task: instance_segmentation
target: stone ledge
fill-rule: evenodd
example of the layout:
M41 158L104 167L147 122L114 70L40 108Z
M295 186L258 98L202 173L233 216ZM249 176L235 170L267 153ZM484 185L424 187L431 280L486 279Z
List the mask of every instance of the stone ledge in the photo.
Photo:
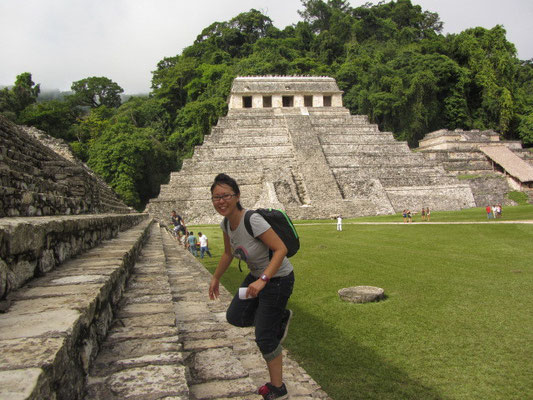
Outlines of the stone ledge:
M147 236L152 220L144 219L134 227L120 234L113 240L113 253L122 248L120 257L105 258L105 247L93 249L84 254L99 254L100 261L108 260L100 263L101 270L106 272L99 275L86 275L76 264L86 262L88 258L70 260L45 276L32 281L30 286L20 289L13 295L11 308L0 319L0 398L41 399L81 399L85 376L100 344L106 334L112 319L112 308L120 298L128 276ZM62 279L66 276L71 276L67 285ZM79 291L73 290L73 286L79 287ZM56 293L50 293L52 286Z
M148 214L109 214L37 217L31 218L27 217L5 218L0 219L0 300L19 288L25 283L36 276L41 276L52 270L58 265L70 258L97 245L104 240L117 236L118 232L128 229L142 221L149 218Z

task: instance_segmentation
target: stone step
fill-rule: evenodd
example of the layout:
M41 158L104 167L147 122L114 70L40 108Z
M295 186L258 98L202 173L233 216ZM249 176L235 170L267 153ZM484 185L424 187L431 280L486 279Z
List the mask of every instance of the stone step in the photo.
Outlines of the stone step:
M93 192L93 196L65 196L60 192L50 190L39 192L22 188L0 187L0 196L3 206L0 210L0 217L17 217L53 215L59 213L62 215L81 214L85 214L98 211L123 213L127 211L131 212L132 210L125 207L123 203L110 196L106 196L106 192ZM56 210L53 213L49 210Z
M338 133L320 133L319 137L322 144L367 144L379 146L382 144L387 144L400 143L405 146L407 146L406 142L399 142L395 140L391 134L378 132L372 133L368 132L360 133L352 133L341 131Z
M233 175L239 171L248 171L250 168L258 170L272 169L273 170L279 169L280 165L287 167L292 167L295 163L293 157L257 157L251 157L244 159L212 160L207 160L187 159L183 161L182 169L179 173L188 174L189 172L200 173L212 173L214 177L218 173L222 172Z
M171 199L187 201L197 201L202 200L207 201L211 201L211 197L210 186L178 186L162 185L159 197L162 199ZM247 193L261 193L263 186L262 182L255 184L248 184L244 183L239 185L241 192L241 197L243 201L248 198Z
M403 143L397 142L395 143L383 143L378 146L374 144L350 144L346 143L342 144L323 144L322 148L326 156L341 155L352 155L356 157L360 155L371 154L382 154L385 156L391 156L406 157L404 156L413 154L409 148Z
M71 216L60 216L4 218L0 219L0 240L3 244L0 250L0 277L0 300L4 299L9 293L16 290L35 277L44 275L68 259L96 246L104 240L111 239L120 232L126 230L148 218L147 214L110 214Z
M269 380L266 365L255 343L253 328L236 328L226 323L225 312L233 296L221 285L219 301L211 301L208 297L208 291L211 275L196 259L173 239L167 232L163 232L163 240L165 248L170 282L180 339L183 346L183 351L187 356L185 362L190 372L189 383L191 398L197 400L220 399L233 399L260 400L261 396L257 395L257 388ZM327 395L320 387L292 357L285 349L283 369L285 380L291 399L329 399Z
M391 133L384 132L380 132L377 125L352 123L354 124L344 123L346 124L333 124L329 125L325 124L317 125L313 124L314 129L318 132L322 134L346 134L355 135L372 133L389 135L392 136Z
M159 224L153 224L150 230L150 236L133 268L121 300L118 304L112 324L96 358L92 364L87 379L85 400L126 399L133 398L144 399L167 398L186 400L190 398L183 349L177 326L173 300L168 276L166 259Z
M168 185L163 185L171 187L178 191L181 187L203 187L210 188L214 181L216 174L212 173L192 172L186 175L178 173L172 173ZM252 171L248 172L244 171L240 171L231 176L241 184L247 185L252 184L262 184L263 171Z
M347 167L368 167L384 165L397 168L405 167L422 166L425 162L416 156L416 154L411 154L407 156L399 154L389 153L385 154L381 153L361 153L363 154L351 155L326 155L329 164L332 168Z
M205 147L213 147L211 146L223 147L229 145L234 146L237 144L245 146L262 145L268 146L285 145L289 143L288 133L284 132L281 134L274 135L261 133L256 133L252 134L233 131L229 131L228 133L222 134L217 133L205 140L202 146Z
M151 220L145 218L141 223L75 258L64 262L44 276L33 280L9 296L10 305L0 319L0 399L33 399L37 400L62 399L82 399L85 377L112 320L112 310L120 298L128 275L147 235Z
M231 146L203 146L195 148L193 159L210 160L241 159L269 157L293 157L293 150L292 145L286 145L268 146L259 144L252 146L239 143Z
M405 176L446 176L447 174L441 166L421 166L415 165L398 167L393 165L374 165L370 166L362 165L357 166L346 166L333 168L334 176L346 175L354 177L355 179L388 178L401 178Z

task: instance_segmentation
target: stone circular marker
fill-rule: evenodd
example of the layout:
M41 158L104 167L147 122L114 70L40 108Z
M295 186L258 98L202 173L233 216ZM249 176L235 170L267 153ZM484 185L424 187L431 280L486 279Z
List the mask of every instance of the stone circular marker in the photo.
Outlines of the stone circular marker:
M365 303L369 302L378 301L384 299L384 289L376 287L370 286L354 286L356 287L351 287L340 289L338 293L341 300L354 303Z

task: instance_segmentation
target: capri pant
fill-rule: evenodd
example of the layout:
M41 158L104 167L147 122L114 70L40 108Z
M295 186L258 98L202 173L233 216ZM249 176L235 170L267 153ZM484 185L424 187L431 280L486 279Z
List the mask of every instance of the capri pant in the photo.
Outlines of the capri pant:
M227 311L226 316L228 322L233 325L239 327L246 327L255 326L255 330L256 342L263 356L267 362L275 358L280 354L282 350L278 336L280 332L281 322L288 300L292 292L294 284L294 274L292 271L289 275L282 277L271 278L256 298L244 300L239 299L238 292L234 297ZM249 273L240 286L245 288L258 279Z

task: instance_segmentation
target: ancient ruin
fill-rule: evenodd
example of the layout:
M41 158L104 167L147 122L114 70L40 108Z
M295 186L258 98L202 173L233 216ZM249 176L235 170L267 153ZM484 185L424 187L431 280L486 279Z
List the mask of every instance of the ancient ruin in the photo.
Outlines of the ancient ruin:
M477 207L491 204L506 203L505 194L511 190L524 191L533 201L533 153L523 148L521 142L500 140L498 133L490 130L486 131L473 130L465 131L459 129L452 131L442 129L428 134L420 141L418 150L424 154L429 160L441 163L447 172L459 177L466 177L474 196Z
M254 342L253 329L242 330L238 336L225 320L224 314L232 295L221 287L221 301L211 302L206 295L210 273L162 227L147 214L134 212L122 203L108 186L83 165L70 157L67 145L35 130L16 126L0 116L0 170L2 175L0 233L0 399L65 400L87 400L171 398L178 400L224 398L260 399L256 389L268 379L263 360ZM284 369L291 378L288 392L298 398L328 399L327 393L286 353ZM213 363L213 357L220 357L220 362Z
M333 78L325 77L238 77L234 81L228 101L228 115L221 118L201 146L197 146L191 159L185 160L181 171L172 174L168 185L163 185L158 198L150 201L145 211L165 222L171 210L176 209L185 217L187 223L216 223L219 219L211 205L209 189L215 175L223 172L235 177L241 186L241 201L247 209L267 206L283 208L295 219L328 218L335 215L349 217L395 213L407 208L416 210L427 206L434 210L455 210L476 206L470 186L445 170L440 160L430 160L422 154L411 151L405 142L396 141L391 132L380 132L377 125L369 123L366 116L352 115L342 105L342 94Z

